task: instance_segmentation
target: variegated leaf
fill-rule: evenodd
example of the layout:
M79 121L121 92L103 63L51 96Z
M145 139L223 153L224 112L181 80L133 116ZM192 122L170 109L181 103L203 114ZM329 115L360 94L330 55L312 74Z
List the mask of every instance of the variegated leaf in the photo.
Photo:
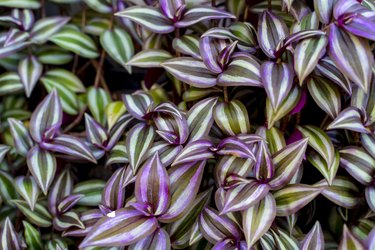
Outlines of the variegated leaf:
M275 243L275 245L276 249L289 250L295 250L300 249L297 240L291 235L284 231L279 229L276 231L271 229Z
M26 95L28 97L30 97L31 93L39 79L42 73L43 67L41 63L39 62L35 56L30 56L20 61L18 69L18 72L20 76L20 78L24 86Z
M252 159L248 158L241 158L233 156L224 156L219 160L215 168L215 171L214 176L217 183L220 187L223 186L231 186L232 183L231 183L230 179L233 179L233 176L247 177L247 176L251 171L255 162Z
M212 142L207 140L198 140L187 144L184 148L175 158L172 164L172 166L176 166L182 164L190 163L194 163L200 161L204 161L208 159L213 158L214 154L211 150L212 145L213 146Z
M362 145L371 156L375 159L375 135L367 134L361 134L361 139Z
M338 152L339 151L335 151L335 160L334 160L332 165L330 167L327 163L322 156L321 157L318 153L312 152L311 151L307 157L307 158L312 165L322 174L330 186L332 184L335 177L339 166L339 162L340 156Z
M188 35L184 35L179 38L174 38L173 41L172 45L175 50L185 55L191 56L194 58L198 59L202 59L200 54L199 47L199 37L195 35L191 34L186 34Z
M220 19L230 18L232 19L237 18L232 14L227 12L216 8L210 7L198 6L200 7L194 7L190 9L187 10L183 15L182 19L178 21L173 25L178 28L184 28L205 20Z
M71 19L68 17L62 17L56 16L58 17L50 17L41 19L36 22L30 32L31 39L34 43L41 44L45 43L49 38L61 30L61 28Z
M85 120L86 136L88 140L89 141L96 146L101 147L104 145L108 138L108 136L106 130L89 115L86 112L85 116Z
M73 211L69 211L65 213L58 216L53 219L53 228L59 231L63 231L71 227L77 227L83 229L85 228L84 224L81 222L79 217L77 213Z
M32 211L33 210L37 201L40 191L36 181L35 181L34 177L30 176L31 177L21 176L20 176L15 179L15 187L17 191L24 199L28 204Z
M21 222L23 223L24 231L24 237L28 248L32 250L43 250L43 244L41 239L41 235L39 231L32 225L28 222L24 220Z
M161 64L170 59L172 59L172 55L167 51L159 49L146 49L148 50L143 50L132 57L127 63L127 65L139 67L144 68L149 68L162 67L162 65Z
M304 239L301 243L301 250L324 250L325 244L323 232L320 224L317 220L313 227L309 232L304 238Z
M9 117L8 121L13 139L14 143L14 145L18 153L24 156L26 156L29 150L29 149L33 147L34 143L28 130L22 122L18 120Z
M129 245L129 250L143 250L164 249L171 249L170 242L169 234L163 229L159 228L152 234L140 240L136 243L130 246Z
M373 186L368 186L367 188L366 186L365 193L365 197L368 205L372 211L375 211L375 187Z
M345 224L344 227L340 243L338 247L338 250L354 249L359 250L365 250L365 248L362 242L355 236L352 233Z
M17 196L18 196L14 186L15 182L14 181L13 176L6 172L2 170L0 170L0 185L1 183L0 189L1 201L2 199L5 203L9 205L14 206L11 201L13 199L17 198Z
M12 94L20 92L24 89L21 79L17 73L15 72L7 72L0 75L0 96L6 95L8 94Z
M36 52L36 56L37 56L39 62L43 64L58 65L63 65L69 63L73 58L73 54L68 51L64 49L54 45L43 45L43 46L39 48Z
M75 75L69 71L61 68L55 68L57 69L53 69L46 72L41 79L41 82L52 86L61 85L70 90L74 92L83 92L85 91L85 87L80 79Z
M303 17L300 22L296 22L292 25L291 30L291 34L296 33L300 31L315 29L315 30L319 28L319 20L315 10L314 12L311 13Z
M364 126L362 122L362 117L360 112L361 111L354 107L348 107L340 112L336 118L329 124L327 128L328 130L333 129L345 129L361 133L365 133L366 134L370 133L369 129Z
M150 108L153 104L153 100L151 96L143 92L139 92L139 93L130 94L126 94L122 96L124 102L127 110L132 116L139 120L145 120L146 118L145 116L150 112Z
M91 113L96 121L98 121L100 124L104 126L106 122L105 114L105 110L106 106L110 103L111 99L110 95L104 89L100 88L89 87L87 93L87 104Z
M1 242L0 243L1 249L17 250L21 250L21 240L14 227L9 217L6 217L1 230L0 235Z
M93 206L95 207L99 205L101 200L101 195L103 191L105 186L105 182L102 180L96 179L92 179L87 181L81 182L75 185L72 191L74 195L75 194L82 195L82 198L77 201L77 205L89 206Z
M107 118L108 129L110 130L120 119L120 117L122 117L126 111L126 108L123 102L119 101L115 101L108 104L105 109L106 118Z
M337 1L338 0L314 0L314 8L319 19L323 24L328 24L331 20L332 13L334 5Z
M50 227L52 224L52 217L50 213L48 211L42 204L36 203L34 209L32 211L26 201L18 200L11 200L24 215L27 219L30 222L39 227Z

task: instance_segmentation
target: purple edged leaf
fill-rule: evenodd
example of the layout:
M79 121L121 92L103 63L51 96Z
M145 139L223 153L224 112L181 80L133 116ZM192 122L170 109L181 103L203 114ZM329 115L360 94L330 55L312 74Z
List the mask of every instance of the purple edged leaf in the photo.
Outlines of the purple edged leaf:
M116 14L118 16L127 18L147 29L155 33L162 34L173 32L175 28L171 20L170 20L160 12L157 8L149 6L133 6L126 9Z
M54 90L47 96L43 100L37 107L34 111L30 119L30 133L33 139L37 142L41 142L44 140L53 139L53 138L60 128L62 121L62 109L60 100L56 90Z
M56 168L56 160L55 156L51 153L43 149L37 145L30 149L27 155L27 164L29 169L31 173L34 177L39 186L45 195L46 195L51 184L55 176Z
M6 218L3 224L0 234L1 241L0 243L1 249L14 250L21 250L21 240L12 223L9 217L6 217Z
M169 234L163 229L159 228L152 234L140 240L136 243L130 246L129 245L129 250L144 250L165 249L171 249L170 242Z
M15 179L15 184L14 186L17 191L27 202L32 211L33 210L37 201L40 191L38 185L33 176L25 177L27 176L20 176Z
M84 197L83 195L79 194L72 194L67 196L63 199L60 202L57 207L58 212L60 213L64 213L71 209L80 199Z
M223 49L220 52L217 59L218 63L221 68L225 68L230 61L231 59L231 57L235 50L237 45L238 41L236 41L228 45Z
M264 11L261 15L258 24L258 41L261 48L266 55L271 58L275 58L275 50L279 42L283 39L288 36L288 29L286 25L282 19L273 13L269 11Z
M375 247L375 229L372 229L370 233L368 235L365 241L366 246L369 247L366 249L374 249Z
M0 144L0 162L2 162L6 155L10 150L11 149L10 146L6 145L4 145Z
M80 217L80 221L84 224L85 228L70 228L64 231L62 234L63 237L83 237L87 235L91 230L96 222L104 216L100 210L98 209L93 209L91 210L83 211Z
M289 93L291 89L293 84L294 72L292 67L288 64L283 62L279 63L271 62L272 61L267 61L262 64L260 71L263 85L268 97L269 98L274 109L278 108Z
M246 183L242 183L228 190L225 195L223 208L219 214L225 214L231 212L238 211L242 211L247 209L262 199L269 193L270 187L268 184L263 184L253 180L251 180Z
M153 116L153 121L154 121L157 128L157 133L165 140L171 144L176 145L184 144L186 141L189 134L188 129L188 124L185 116L183 114L181 119L180 117L168 115L157 114Z
M80 245L81 248L92 246L125 246L130 245L146 237L151 234L157 229L158 225L157 219L153 217L147 218L140 212L136 210L127 208L123 208L112 212L98 221L85 238Z
M70 17L54 16L56 17L51 17L39 19L33 26L30 32L31 39L34 43L39 44L43 44L52 36L61 30L64 25L70 20Z
M219 74L222 72L222 68L220 66L218 61L218 57L220 52L218 46L215 46L215 43L213 39L209 37L201 37L199 43L199 48L202 59L205 65L209 71L214 74Z
M267 182L273 177L275 173L275 169L273 161L268 148L266 144L266 142L260 141L258 144L258 148L257 150L255 164L253 170L254 176L258 181Z
M232 183L231 178L232 180L234 175L235 176L246 178L251 171L251 168L252 170L255 161L249 158L240 158L233 156L225 156L220 158L220 159L216 165L214 175L215 179L219 186L225 186L227 187L232 185Z
M345 29L347 31L357 36L365 38L371 40L375 41L375 22L368 18L358 13L354 13L344 18L346 19L342 20L339 20L339 25Z
M150 204L153 210L152 214L156 216L163 214L168 208L170 200L170 183L168 174L165 168L162 164L159 157L158 153L155 153L149 160L145 162L143 166L140 170L137 176L135 183L135 194L137 201L143 203Z
M161 10L163 11L163 13L166 17L170 19L174 19L177 11L184 3L186 1L182 0L160 0L159 2Z
M229 238L218 242L210 249L215 250L219 250L223 249L230 250L243 250L247 249L247 246L245 242L244 241L238 242L237 240L229 239Z
M161 64L165 69L165 70L171 74L176 78L181 81L185 82L190 85L199 88L207 88L216 85L216 75L209 71L204 63L200 60L188 57L179 57L181 58L176 58L168 60Z
M222 10L216 8L210 7L205 7L202 6L198 7L194 7L186 11L183 15L181 20L175 23L175 27L180 28L184 28L205 20L219 19L223 19L228 18L235 19L236 17L232 14Z
M148 114L150 110L151 106L153 102L152 97L145 93L141 92L140 93L136 93L132 94L133 95L127 94L123 95L123 100L125 104L126 110L134 117L139 120L145 120L144 116Z
M372 68L374 64L374 58L372 55L370 47L367 41L364 39L351 34L333 24L329 25L329 56L334 62L340 70L358 86L361 87L366 93L368 90L371 82L372 72Z
M249 158L255 160L255 157L249 146L242 141L236 137L229 137L224 139L217 145L217 149L216 153L220 155L230 155L238 157L247 158Z
M58 216L53 219L53 226L55 230L62 231L66 230L71 227L77 227L83 229L85 228L84 224L81 222L79 217L77 213L73 211L69 211L65 213Z
M368 205L372 211L375 211L375 187L373 186L368 186L367 188L366 186L365 193L365 197Z
M276 217L276 204L275 200L270 192L261 200L246 210L242 211L242 217L243 229L248 247L251 248L268 230L271 226Z
M354 13L362 13L369 11L366 7L362 6L360 2L356 0L336 0L337 3L335 5L333 11L333 15L336 20L338 20L344 15Z
M328 130L335 129L344 129L353 131L361 133L369 134L370 133L369 129L364 126L362 122L362 118L361 113L359 109L355 107L348 107L340 112L336 118L329 124L327 128Z
M202 60L199 49L199 40L200 40L198 36L193 34L188 34L184 35L179 38L175 38L173 39L173 43L172 45L175 50L180 52L182 54L190 56L197 59Z
M164 166L169 166L174 160L178 154L182 151L183 147L182 145L173 145L163 141L158 141L153 144L146 154L145 158L147 159L151 157L156 153L158 153L161 161Z
M332 13L334 5L337 1L338 0L314 0L314 8L317 15L321 23L322 22L324 24L328 24L331 20Z
M273 155L273 163L275 167L275 174L272 179L269 183L272 189L278 189L283 186L287 185L297 171L297 169L301 167L301 163L305 156L305 152L308 144L308 139L302 139L287 146Z
M344 225L343 231L338 249L339 250L353 249L360 250L365 250L365 248L362 242L350 231L346 225Z
M96 146L101 147L103 146L106 141L107 141L108 137L106 130L97 122L89 115L85 112L85 122L86 134L87 140Z
M71 194L73 189L73 181L72 176L69 170L65 170L58 176L50 190L48 197L48 203L49 211L50 211L52 215L56 215L59 213L58 208L58 207L60 203L63 199Z
M30 42L22 42L20 43L16 43L6 47L1 47L0 50L0 59L8 57L10 55L14 54L19 51L23 49L32 43Z
M18 153L24 156L26 156L29 150L33 147L34 143L28 130L25 126L22 121L17 120L13 118L9 118L8 121L10 127L10 131L13 139L14 145Z
M179 166L171 168L168 172L170 180L170 205L167 211L163 215L159 217L159 221L165 223L169 223L177 220L183 216L193 203L195 199L199 189L201 182L206 161L202 161L194 164L186 164Z
M112 127L109 131L109 137L110 137L106 146L106 150L109 151L113 149L118 141L123 135L124 131L128 128L128 126L133 120L132 116L129 114L123 114Z
M210 158L213 158L214 154L211 150L213 146L212 142L207 140L198 140L187 144L181 152L177 155L172 164L172 166L175 166L188 163L192 163L206 160Z
M30 97L31 93L33 90L41 75L42 74L43 66L38 60L35 56L30 56L20 61L20 62L18 66L18 72L25 89L26 97Z
M304 239L301 243L301 250L324 250L325 248L325 244L323 232L320 224L317 220L313 227L309 232L309 233L305 235Z

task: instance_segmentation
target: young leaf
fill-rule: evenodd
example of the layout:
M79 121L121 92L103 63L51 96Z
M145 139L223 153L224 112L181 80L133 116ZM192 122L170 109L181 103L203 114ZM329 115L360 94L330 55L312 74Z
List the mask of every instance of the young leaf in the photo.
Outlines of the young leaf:
M340 243L338 247L338 250L353 249L359 250L363 250L365 249L362 242L355 236L350 231L346 225L344 225L344 227Z
M18 250L22 249L21 248L21 241L16 231L15 230L13 225L9 217L6 217L1 232L1 249Z
M38 186L35 180L32 176L28 177L22 176L20 176L15 179L15 187L17 191L27 202L32 211L33 210L37 201L40 191Z
M43 250L43 246L40 233L37 229L28 222L24 220L22 221L24 228L24 237L27 245L29 249L34 250Z
M34 143L28 130L21 121L11 118L9 118L8 121L13 139L14 143L14 145L18 153L24 156L26 156L29 150L33 147Z
M104 89L100 88L89 87L87 93L87 104L91 113L96 121L98 121L101 125L105 126L106 119L104 115L106 106L110 103L111 99L110 95Z
M18 69L18 72L20 76L20 78L24 86L26 95L28 97L30 97L31 93L40 77L42 73L43 67L41 63L39 62L35 56L30 56L20 61Z
M171 249L170 242L169 234L163 229L159 228L152 234L140 240L136 243L130 246L129 245L129 250L143 250L164 249Z
M362 119L360 111L358 108L352 107L348 107L340 112L336 118L329 124L327 128L328 130L333 129L345 129L361 133L365 133L366 134L370 133L369 129L364 126L362 122Z
M20 200L11 200L24 215L27 219L30 222L34 224L39 227L50 227L52 224L52 219L51 215L48 211L42 204L36 203L33 211L30 209L26 201Z
M162 67L161 64L168 60L173 58L171 54L167 51L159 49L148 49L140 52L133 56L127 63L127 65L132 66L134 66L142 68L155 68Z
M71 19L68 17L62 17L56 16L58 17L50 17L41 19L36 22L30 32L30 36L32 41L35 43L39 44L43 44L52 36L61 30L61 28Z
M178 28L182 28L190 26L202 21L206 20L219 19L232 18L232 19L236 18L235 16L230 13L227 12L216 8L199 6L200 7L194 7L186 11L183 15L182 19L174 24Z

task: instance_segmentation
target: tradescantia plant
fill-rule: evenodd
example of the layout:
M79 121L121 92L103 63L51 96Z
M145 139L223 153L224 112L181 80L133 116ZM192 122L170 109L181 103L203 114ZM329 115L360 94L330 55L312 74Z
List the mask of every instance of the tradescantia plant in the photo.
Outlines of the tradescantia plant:
M0 249L158 249L307 249L375 249L375 2L371 0L212 0L0 0L0 141Z

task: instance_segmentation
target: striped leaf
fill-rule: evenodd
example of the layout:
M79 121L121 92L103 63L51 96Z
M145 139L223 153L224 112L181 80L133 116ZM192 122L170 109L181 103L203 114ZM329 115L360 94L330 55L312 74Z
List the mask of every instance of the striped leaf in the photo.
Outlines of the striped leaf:
M32 176L28 177L22 176L20 176L15 179L15 187L17 191L28 204L32 211L33 210L37 201L40 191L37 183L33 177Z
M4 221L0 235L1 241L0 245L2 250L3 249L16 250L20 250L21 248L21 240L12 223L9 217L6 217L5 221Z
M0 75L0 96L6 95L9 94L14 94L20 92L24 89L21 79L17 73L13 72L7 72Z
M328 38L325 36L316 37L305 39L298 43L294 51L294 68L299 80L300 86L307 77L315 68L318 63L319 59L325 55L326 51L326 47L328 43Z
M11 45L5 47L1 47L0 50L0 59L4 59L9 56L10 56L23 49L32 43L27 41L25 42L23 42L15 43ZM12 66L9 66L13 68L14 68L13 64Z
M77 227L82 229L84 228L84 224L81 222L77 213L73 211L69 211L57 217L53 218L53 226L55 230L62 231L67 229L71 227Z
M34 111L30 119L30 132L31 136L36 142L40 142L45 139L52 139L55 134L60 128L62 121L62 112L61 103L57 91L53 90L48 96L43 99L43 100L37 107Z
M122 96L122 98L125 104L125 106L128 112L134 117L139 120L145 120L145 116L150 112L150 108L153 103L152 97L149 95L143 92L139 92L139 93L130 94L126 94Z
M164 214L159 217L159 221L165 223L170 223L176 221L182 217L191 207L198 193L201 182L206 161L202 161L194 164L187 164L180 166L171 168L168 172L170 180L170 205L168 209Z
M260 69L260 65L258 61L252 55L243 53L236 53L232 56L232 60L229 64L226 70L218 76L217 80L219 86L250 86L261 87L262 85L260 77L261 77Z
M96 146L101 147L104 145L108 138L108 135L105 129L98 123L89 115L85 112L85 122L86 134L87 140Z
M131 38L129 34L125 30L115 27L115 28L107 30L101 34L100 39L101 45L110 56L113 59L118 63L129 70L126 64L131 57L133 56L134 52L134 46Z
M161 64L170 59L172 59L172 55L167 51L159 49L148 49L140 52L133 56L127 63L127 65L134 66L142 68L155 68L162 67Z
M249 116L245 106L238 100L234 100L227 103L225 102L221 102L217 103L214 109L213 114L216 124L220 127L221 131L228 135L233 136L240 134L245 134L250 133L250 127Z
M106 122L105 111L106 106L110 103L111 99L110 95L104 89L100 88L89 87L87 93L87 104L91 113L95 120L99 122L100 124L104 126Z
M216 85L216 76L208 70L205 64L200 60L188 57L179 57L181 58L176 58L168 60L161 64L162 67L176 78L181 81L185 82L190 85L199 88L207 88Z
M170 242L169 234L163 229L159 228L152 234L142 239L133 245L129 246L129 250L143 250L162 249L171 249Z
M37 50L36 55L40 63L44 64L59 65L63 65L68 63L73 59L73 55L68 51L64 49L54 45L43 45Z
M189 139L190 143L199 139L206 139L213 123L213 111L215 106L217 102L217 98L207 98L197 103L188 111L187 115L187 119L189 130L190 135Z
M105 113L107 118L108 129L111 129L116 123L122 115L126 112L126 108L123 102L119 101L115 101L108 104L105 109Z
M310 152L307 156L308 161L321 173L328 183L331 186L335 177L339 166L339 162L340 156L338 152L339 151L335 151L335 160L333 161L333 165L329 166L322 156L314 152Z
M276 247L276 249L289 250L295 250L300 249L297 240L291 235L284 231L279 229L275 230L271 229L271 233L272 232Z
M35 43L40 44L44 44L50 37L54 35L62 29L62 27L71 19L68 17L62 17L57 16L55 17L50 17L41 19L36 22L30 32L31 40Z
M320 108L326 112L330 117L334 119L339 113L341 109L341 99L340 92L337 86L327 79L322 77L315 76L307 79L307 85L309 92L313 98Z
M354 146L349 146L340 150L340 165L348 171L350 175L354 177L358 181L364 185L369 185L373 180L373 174L375 167L375 159L373 158L362 148Z
M6 172L2 170L0 170L0 185L1 183L0 189L0 193L2 201L9 205L14 206L11 202L11 200L17 198L17 196L18 196L14 186L14 181L13 176Z
M298 170L301 166L302 161L305 157L305 153L308 143L308 139L302 139L287 146L274 154L272 160L275 167L275 174L272 179L269 183L272 189L278 189L288 184Z
M35 0L21 0L17 1L9 0L3 0L0 2L0 6L4 7L17 8L33 9L37 9L40 8L41 4L39 1Z
M201 56L204 63L210 72L217 74L222 73L223 69L219 63L219 54L224 50L228 43L224 42L220 43L218 42L216 43L212 38L207 36L202 36L199 42L199 47Z
M62 234L63 237L82 237L86 236L88 232L92 229L94 225L98 220L104 216L102 212L98 209L91 209L85 211L81 213L80 219L85 226L85 229L75 228L70 228L64 231Z
M361 141L362 145L371 156L375 159L375 135L367 134L361 134Z
M367 247L369 248L367 249L371 249L375 247L375 230L373 229L368 235L368 237L367 237L365 242Z
M112 12L112 7L110 3L104 0L83 0L85 4L97 12L105 14L106 12L107 14ZM53 0L56 1L62 1L60 0ZM74 1L72 0L67 0L70 1Z
M183 15L182 19L178 21L173 25L178 28L184 28L205 20L219 19L232 18L232 19L237 18L232 14L227 12L216 8L199 6L200 7L194 7L190 9L187 10Z
M302 97L300 96L302 95L300 90L298 86L294 86L291 90L288 95L278 108L279 109L273 109L271 103L269 99L267 99L266 104L266 112L268 124L268 129L269 129L274 126L275 122L276 122L285 116L294 109Z
M89 36L74 28L68 27L66 26L57 33L49 37L48 40L65 49L71 51L80 56L86 58L92 59L98 57L98 53L97 48L93 40Z
M244 158L249 158L254 160L255 162L255 156L247 144L243 141L236 137L228 137L220 141L215 150L218 155L229 155Z
M371 50L367 41L362 38L353 35L332 24L329 29L329 56L334 62L340 70L358 86L360 87L366 92L368 91L371 80L372 72L372 68L374 64L374 58L372 55Z
M10 147L6 145L1 145L0 143L0 162L2 162L6 155L10 150L11 149Z
M327 24L330 23L333 9L334 5L337 1L338 0L314 0L314 8L319 19L323 24Z
M57 216L59 212L58 210L58 206L59 204L63 199L71 194L73 187L73 179L71 173L69 169L65 169L62 173L61 172L54 182L48 195L48 206L49 210L53 216Z
M34 143L28 130L22 122L18 120L9 117L8 122L10 127L10 131L13 139L14 145L17 151L20 155L26 156L29 150L33 147Z
M57 69L53 69L46 72L41 79L41 82L48 85L53 86L61 85L70 90L73 92L83 92L85 91L85 87L80 79L74 74L67 70L60 68L55 68Z
M137 175L137 178L135 184L135 194L137 202L147 204L151 206L152 208L151 214L157 216L162 214L168 209L170 198L170 188L169 177L167 172L165 168L162 164L159 157L158 153L155 153L149 160L145 162L143 166Z
M116 14L117 16L124 17L128 18L133 21L145 28L155 33L165 34L174 31L174 27L171 20L170 20L165 16L157 9L153 7L147 6L133 6L135 7L130 7Z
M34 210L31 210L28 205L26 201L18 200L12 200L12 201L23 214L27 219L29 222L39 227L50 227L52 224L52 219L51 215L48 211L42 204L38 203L35 204L35 206Z
M219 186L228 186L232 185L230 179L234 177L232 176L237 176L246 178L248 174L252 170L254 163L255 162L251 159L241 158L233 156L224 156L219 160L215 168L214 177Z
M365 248L362 242L354 235L352 233L345 224L343 230L343 232L341 238L341 240L338 247L338 250L352 249L361 250L365 250Z
M311 186L303 184L292 184L294 185L289 185L282 189L275 192L273 195L276 201L277 216L287 216L295 213L305 206L317 196L321 193L322 189L323 188Z
M281 130L277 128L273 127L269 129L267 129L263 126L257 129L256 134L260 135L262 138L266 138L268 145L267 145L271 154L273 154L280 150L286 146L286 142L284 138L284 136Z
M43 246L40 232L32 225L28 222L24 220L21 222L23 223L24 231L24 236L27 246L30 250L43 250Z
M332 166L335 159L335 151L332 143L331 140L325 132L319 128L311 125L307 125L302 127L300 126L299 125L298 130L302 133L304 138L308 138L309 139L308 144L313 148L322 156L329 166Z
M107 157L106 166L118 163L124 163L122 164L129 163L127 156L126 147L124 142L120 142L114 146L110 152L109 156Z
M173 161L180 152L182 151L183 147L182 145L177 145L169 144L168 142L164 141L159 141L154 143L147 153L145 158L147 159L151 157L156 153L158 153L161 161L164 166L168 166L171 165Z
M60 202L57 207L58 212L61 213L65 213L69 210L82 198L83 198L83 195L79 194L72 194L67 196L63 199Z
M316 68L317 72L334 82L349 94L351 95L352 91L352 88L350 80L339 70L335 64L330 58L326 57L322 59L321 59L317 65Z
M268 61L262 64L260 71L263 85L268 97L271 102L273 109L278 109L281 104L289 93L293 85L294 72L292 67L286 63L283 62L279 63Z
M347 177L340 176L336 176L331 185L329 186L325 180L323 180L313 185L322 188L322 195L331 201L339 206L351 209L357 206L360 201L359 196L359 192L358 187L354 184L352 180Z
M233 221L226 215L219 215L219 212L211 208L207 207L202 212L199 219L199 227L205 239L209 241L210 243L215 244L220 241L224 240L226 238L235 239L239 239L241 236L241 230L237 224Z
M31 93L32 92L42 73L43 67L41 63L39 62L35 56L29 56L24 59L20 61L18 68L18 72L21 80L23 84L25 91L27 97L30 97Z
M299 32L299 31L310 30L315 30L319 28L319 20L315 10L309 14L304 16L301 20L300 22L296 22L292 25L291 29L291 33L293 34Z
M167 18L172 19L176 17L176 14L183 5L184 3L184 1L180 0L160 0L160 7L162 12Z
M194 163L200 161L204 161L206 160L214 157L214 153L211 151L211 147L213 147L213 145L211 141L207 140L199 140L188 143L184 148L175 158L172 164L172 166L176 166L181 164Z
M261 141L258 144L258 150L257 148L256 159L254 156L253 159L255 162L255 164L253 168L253 174L256 180L260 181L267 182L273 177L275 170L273 162L271 156L270 152L265 142Z
M340 112L336 118L329 124L327 128L328 130L333 129L345 129L361 133L366 133L366 134L370 133L369 129L364 126L362 122L362 119L360 111L357 108L353 107L348 107Z
M77 194L82 196L82 198L77 201L77 205L86 206L93 206L95 207L99 205L101 201L101 195L103 191L105 186L105 182L101 180L92 179L87 181L81 182L75 185L73 189L73 194Z
M188 35L184 35L179 38L174 38L173 41L172 45L174 49L182 54L190 56L196 59L202 59L200 54L199 47L199 37L195 35L191 34L186 34Z
M271 226L276 216L276 204L275 200L271 194L267 194L264 198L257 203L246 210L242 214L242 220L244 232L247 244L248 247L252 247L268 230Z
M320 224L319 221L316 221L316 222L310 231L305 235L304 239L301 243L301 249L304 250L324 250L325 244L323 232Z
M27 155L27 164L30 171L39 186L44 194L46 195L51 184L55 176L56 168L56 159L54 155L48 151L44 150L37 145L30 149Z
M145 159L146 154L152 145L155 135L155 129L152 127L145 124L140 123L133 127L129 132L126 138L126 142L125 143L127 151L130 164L133 170L133 174L136 174L138 169L141 164Z
M93 17L95 18L90 19L87 23L83 29L84 32L89 34L99 36L109 28L110 22L108 19L97 17Z
M375 187L373 186L368 186L367 188L366 186L365 193L365 197L368 205L372 211L375 211Z
M47 250L63 249L67 249L68 248L68 244L65 239L64 241L62 238L56 237L56 238L49 240L44 244L46 245L45 248ZM53 0L55 1L57 0Z
M92 229L84 239L80 245L80 248L84 248L90 246L125 246L130 245L153 233L157 229L158 225L157 219L153 217L146 217L140 212L136 210L127 208L123 208L112 212L98 221Z
M371 17L367 17L364 15L365 13L361 14L352 16L348 21L345 21L339 24L344 28L344 29L353 34L357 36L365 38L371 40L375 41L375 31L374 33L375 28L375 24L372 19ZM345 18L340 17L340 21Z
M286 25L283 20L272 12L268 11L264 11L261 15L258 24L258 41L261 48L266 55L270 58L275 58L275 51L278 43L288 35L288 29Z

